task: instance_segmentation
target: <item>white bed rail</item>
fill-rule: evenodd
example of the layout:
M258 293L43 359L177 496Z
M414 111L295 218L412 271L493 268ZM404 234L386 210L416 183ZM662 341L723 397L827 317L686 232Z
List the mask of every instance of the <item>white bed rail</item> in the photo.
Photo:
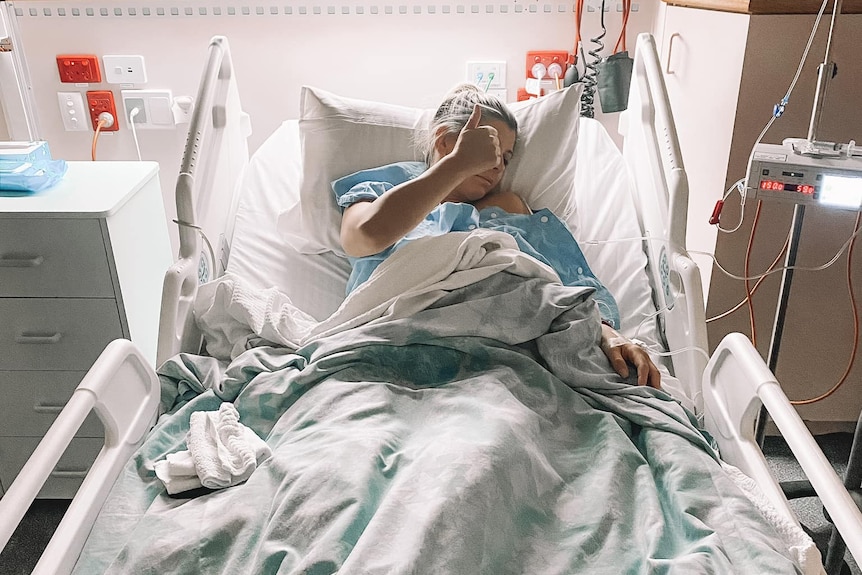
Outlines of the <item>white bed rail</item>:
M76 494L32 573L51 575L70 572L76 562L97 515L124 465L141 443L157 417L160 392L158 378L148 361L133 343L119 338L108 345L77 387L72 396L0 501L0 549L4 548L50 474L90 411L94 410L104 426L105 443Z
M862 558L862 516L830 464L762 359L745 336L737 333L725 336L707 363L708 345L701 278L698 268L686 251L686 225L689 189L655 41L650 34L638 35L628 108L620 117L620 131L625 137L623 153L632 172L641 227L648 239L645 243L657 307L664 310L660 324L669 350L692 349L672 357L673 374L692 387L690 395L706 429L716 438L722 458L754 479L776 509L792 522L799 523L753 436L755 420L761 404L766 408L856 558Z
M698 412L702 412L703 404L699 384L707 359L708 347L702 286L699 270L686 251L687 216L689 189L673 118L654 38L648 33L638 35L633 74L627 110L621 114L619 132L625 136L623 154L632 173L637 210L644 236L656 306L662 312L659 316L659 326L664 334L668 350L676 352L670 360L673 375L693 389L688 390Z
M766 409L791 450L856 560L862 560L862 515L838 476L782 390L779 384L747 337L739 333L730 333L720 342L707 365L703 379L707 429L715 438L724 459L755 480L774 506L796 520L779 485L773 477L755 437L755 422L762 404Z
M193 319L193 303L198 285L222 275L228 257L232 222L229 217L235 200L234 188L248 160L247 138L251 131L249 117L242 111L228 40L223 36L215 36L210 41L207 58L199 85L176 186L176 203L179 240L179 259L167 272L164 279L156 364L160 364L180 351L199 352L201 344L201 335Z

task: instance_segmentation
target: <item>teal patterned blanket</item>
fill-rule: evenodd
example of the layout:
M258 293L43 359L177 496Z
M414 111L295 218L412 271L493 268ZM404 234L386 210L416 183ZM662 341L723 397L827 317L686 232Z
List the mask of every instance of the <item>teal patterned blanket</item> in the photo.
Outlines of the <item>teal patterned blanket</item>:
M126 468L102 510L76 568L76 573L433 574L571 574L604 573L781 574L801 572L778 534L724 472L708 437L696 428L693 416L665 393L620 380L599 348L599 325L591 291L502 271L445 293L426 308L407 316L366 323L310 341L296 349L259 340L228 363L211 357L180 354L160 368L166 413ZM169 497L154 473L154 463L184 448L192 411L214 411L225 401L234 403L241 421L266 441L273 453L240 485L186 497Z

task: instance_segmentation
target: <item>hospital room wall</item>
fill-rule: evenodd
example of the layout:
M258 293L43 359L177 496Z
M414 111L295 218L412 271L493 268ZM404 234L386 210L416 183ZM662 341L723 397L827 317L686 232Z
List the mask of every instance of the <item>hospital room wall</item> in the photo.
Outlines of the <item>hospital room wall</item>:
M195 94L210 37L217 34L228 36L244 109L250 114L253 132L248 141L252 153L283 120L298 117L300 85L307 84L352 97L423 107L434 107L451 87L465 80L467 60L506 60L507 86L510 102L524 83L527 50L571 50L575 35L574 4L504 0L494 4L417 2L412 0L395 3L391 14L385 14L383 4L375 16L366 2L307 3L306 14L298 13L306 3L259 1L244 5L223 1L194 3L193 15L186 15L184 3L157 0L144 5L151 7L151 16L144 17L139 5L135 16L128 15L127 2L71 2L17 1L19 23L43 138L49 140L54 156L70 160L88 160L94 132L65 132L60 116L56 92L111 89L119 100L121 85L104 83L81 87L60 83L54 58L59 53L144 55L148 82L135 88L171 90L174 97ZM158 161L168 218L175 218L173 191L188 125L166 130L137 130L142 159ZM100 134L96 151L100 160L133 160L137 158L133 136L124 118L119 132ZM641 2L628 21L628 44L633 47L636 33L651 30L657 2ZM614 10L605 14L607 54L612 50L620 31L622 18L613 2ZM585 12L582 27L587 38L600 34L599 12ZM618 114L602 115L597 105L597 116L616 138ZM171 225L172 246L178 246L175 226ZM208 16L198 15L200 6L209 6ZM212 15L212 6L220 6L223 16ZM71 16L72 7L79 7L81 16ZM230 6L235 6L236 16L226 15ZM85 16L85 7L94 9L94 16ZM156 7L163 7L164 16L156 16ZM285 14L284 6L293 6L292 14ZM357 5L365 6L363 15L356 12ZM312 12L314 6L322 7L318 15ZM66 16L57 15L61 6ZM251 8L247 16L241 8Z
M856 339L847 276L847 251L832 266L820 271L797 270L793 275L776 373L791 401L816 397L838 383L847 368ZM744 176L751 148L769 118L773 107L784 95L795 72L814 21L814 16L752 16L747 23L747 43L741 74L725 188ZM862 91L862 68L857 63L858 40L862 35L862 14L845 14L840 17L834 36L831 59L837 63L838 74L829 84L817 139L843 143L862 140L862 118L859 114L859 95ZM828 262L852 235L856 212L812 207L807 207L799 242L797 266L814 267ZM823 61L829 20L824 18L786 110L768 131L763 141L776 144L789 137L807 137L813 107L817 65ZM813 431L837 428L850 428L862 411L862 358L857 358L842 387L825 400L797 407ZM754 275L767 269L780 251L790 228L794 206L773 201L763 202L751 250L750 273ZM778 272L767 277L753 297L757 349L767 358L782 277ZM758 202L748 201L738 233L718 235L715 252L719 262L735 274L743 275L745 256ZM706 316L719 315L745 298L744 283L714 270L712 276ZM727 333L735 331L751 334L748 307L743 306L733 314L709 324L709 340L713 346ZM734 228L740 216L738 196L730 197L722 215L722 227ZM858 299L862 282L862 270L858 244L852 258L851 280Z

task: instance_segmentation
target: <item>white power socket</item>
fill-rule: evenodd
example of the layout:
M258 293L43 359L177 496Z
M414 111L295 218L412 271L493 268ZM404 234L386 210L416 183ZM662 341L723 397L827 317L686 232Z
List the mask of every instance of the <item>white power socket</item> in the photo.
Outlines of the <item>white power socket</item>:
M148 81L144 61L144 57L140 55L103 55L103 66L105 73L105 80L108 83L121 84L144 84Z
M129 121L130 113L135 107L139 107L139 114L133 119L136 129L175 129L174 115L172 110L173 100L171 90L122 90L121 93L126 121Z

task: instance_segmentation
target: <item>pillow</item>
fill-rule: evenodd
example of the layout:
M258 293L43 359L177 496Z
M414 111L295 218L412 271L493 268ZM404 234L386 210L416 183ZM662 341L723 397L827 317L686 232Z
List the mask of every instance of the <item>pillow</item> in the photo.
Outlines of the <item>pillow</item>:
M287 241L302 253L319 253L330 251L343 255L340 240L341 210L336 203L331 186L332 181L360 170L397 162L422 160L415 145L416 137L427 126L435 110L422 109L341 97L317 88L304 86L301 93L299 122L302 152L302 181L300 187L300 204L282 212L278 220L279 231ZM581 84L574 85L540 98L509 104L519 123L519 132L514 156L507 169L501 187L517 192L532 209L548 208L563 219L569 214L574 178Z

